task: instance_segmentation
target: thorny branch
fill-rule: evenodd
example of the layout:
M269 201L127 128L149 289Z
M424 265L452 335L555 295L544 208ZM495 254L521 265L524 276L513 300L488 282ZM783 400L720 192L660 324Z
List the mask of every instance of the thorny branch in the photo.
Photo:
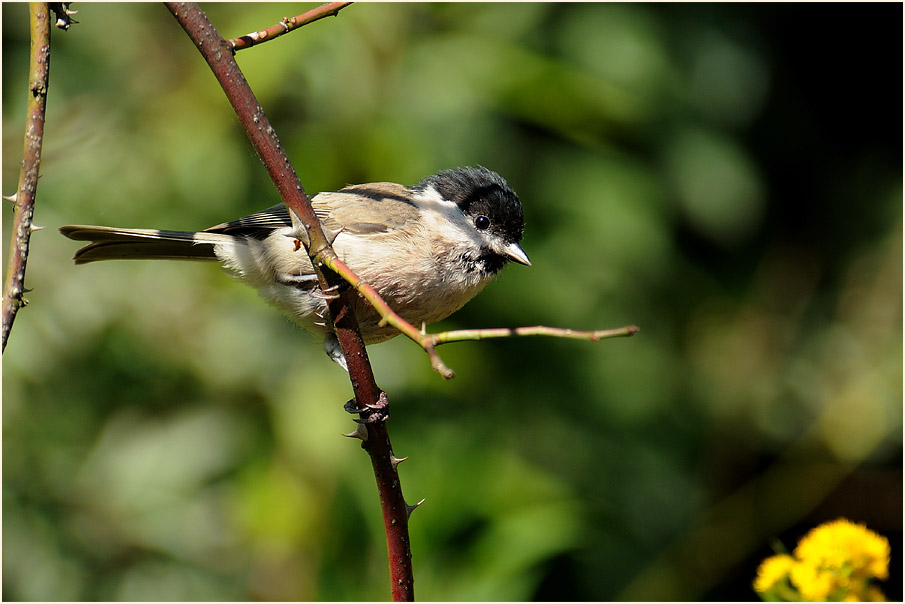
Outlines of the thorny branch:
M332 2L318 7L291 18L285 17L277 24L262 30L256 31L228 41L235 52L267 41L283 35L297 28L329 16L334 16L352 2Z
M33 225L34 205L39 172L45 120L50 58L50 18L48 5L44 3L29 3L31 35L28 102L24 142L23 161L16 193L6 199L15 203L15 210L6 279L4 284L2 307L2 351L6 347L12 326L19 309L27 304L24 295L27 290L24 285L31 233L41 228Z
M412 508L406 505L396 470L399 461L393 454L385 422L389 413L385 395L377 386L351 305L351 290L329 301L328 306L338 339L347 362L355 400L347 409L360 415L359 429L353 434L361 439L363 448L369 453L377 482L385 526L390 568L393 601L409 601L413 599L413 579L408 531L408 517ZM323 291L336 291L343 278L328 270L321 270L322 264L318 259L336 259L299 179L281 146L277 136L237 64L230 43L223 39L196 3L167 3L168 8L200 51L223 89L290 212L302 222L309 243L308 252L318 273Z

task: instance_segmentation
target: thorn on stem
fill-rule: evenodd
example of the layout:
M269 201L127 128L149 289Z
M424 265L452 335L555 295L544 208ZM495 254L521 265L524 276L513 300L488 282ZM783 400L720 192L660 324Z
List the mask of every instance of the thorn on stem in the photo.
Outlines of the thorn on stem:
M358 424L355 431L348 433L341 434L342 436L350 438L357 438L364 442L368 440L368 435L367 428L362 424Z
M14 204L17 202L17 192L15 193L7 196L3 196L2 199L3 199Z
M406 510L407 518L410 518L412 512L424 503L425 499L420 500L420 501L413 505L406 505Z
M408 456L400 458L394 457L396 456L391 455L390 458L390 462L392 466L395 470L400 463L408 459Z
M358 406L356 399L351 399L344 404L344 410L351 414L358 414L366 411L367 409Z
M55 25L56 27L65 31L69 29L72 24L80 23L71 17L79 12L79 11L70 9L71 2L59 2L57 3L50 3L49 7L55 14L57 18Z

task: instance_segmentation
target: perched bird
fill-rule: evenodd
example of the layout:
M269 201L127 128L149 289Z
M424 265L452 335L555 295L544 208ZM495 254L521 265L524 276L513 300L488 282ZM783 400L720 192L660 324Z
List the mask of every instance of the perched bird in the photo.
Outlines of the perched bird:
M519 245L524 229L523 211L517 195L500 175L481 166L441 171L409 187L387 182L352 185L335 192L322 192L310 200L338 257L375 289L394 311L414 326L436 322L448 317L481 291L510 260L528 266L532 263ZM197 232L70 225L59 228L70 239L93 242L75 252L75 264L114 259L166 259L219 260L226 268L307 329L323 335L326 354L345 368L345 360L327 319L326 299L304 245L307 240L302 224L281 204L251 215ZM353 308L366 344L383 342L399 334L392 326L379 326L380 315L360 296L356 297Z

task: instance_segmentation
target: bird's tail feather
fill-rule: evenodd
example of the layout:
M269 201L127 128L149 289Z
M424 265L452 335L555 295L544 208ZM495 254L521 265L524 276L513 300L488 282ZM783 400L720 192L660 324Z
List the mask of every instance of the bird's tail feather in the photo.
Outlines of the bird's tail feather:
M120 259L166 259L217 260L214 250L215 245L231 245L235 241L232 236L217 233L174 231L151 229L131 229L97 226L69 225L60 228L60 233L73 240L93 242L76 252L73 259L77 265L96 261Z

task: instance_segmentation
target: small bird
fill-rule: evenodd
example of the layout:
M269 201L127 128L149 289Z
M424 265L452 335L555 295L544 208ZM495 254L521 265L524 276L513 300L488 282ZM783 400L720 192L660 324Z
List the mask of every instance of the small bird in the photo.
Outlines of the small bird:
M375 290L403 319L416 326L444 320L478 294L510 260L530 267L530 260L519 244L524 230L523 210L517 195L499 174L480 166L441 171L409 187L387 182L352 185L335 192L321 192L310 200L338 257ZM324 336L324 351L344 368L345 360L327 319L327 301L305 248L307 238L302 224L281 203L260 212L196 232L72 225L60 227L61 234L75 240L93 242L75 252L75 264L117 259L163 259L218 260L232 273L305 328ZM379 326L380 315L359 295L352 306L366 344L381 343L399 334L392 326Z

